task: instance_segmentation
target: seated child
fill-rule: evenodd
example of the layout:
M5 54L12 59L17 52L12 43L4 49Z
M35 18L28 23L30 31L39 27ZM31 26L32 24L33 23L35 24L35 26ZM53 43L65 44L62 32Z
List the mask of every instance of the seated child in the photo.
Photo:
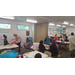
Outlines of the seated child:
M44 41L45 44L47 38L47 36Z
M43 41L40 41L39 50L40 52L44 53L45 49L44 44L43 46Z
M50 49L47 51L51 52L51 56L57 56L58 54L57 46L56 45L55 41L56 40L52 41L52 45L46 47Z
M50 43L51 43L49 38L47 38L45 44L50 45Z
M4 39L4 45L8 45L9 44L7 40L7 36L5 35L3 35Z
M55 40L54 39L53 36L51 41Z
M30 42L32 43L32 38L30 36L29 41Z
M69 37L65 36L65 40L63 41L69 42L68 38Z
M46 44L49 38L47 37L46 37L44 45L45 44Z
M42 55L39 53L38 52L35 56L35 58L42 58Z

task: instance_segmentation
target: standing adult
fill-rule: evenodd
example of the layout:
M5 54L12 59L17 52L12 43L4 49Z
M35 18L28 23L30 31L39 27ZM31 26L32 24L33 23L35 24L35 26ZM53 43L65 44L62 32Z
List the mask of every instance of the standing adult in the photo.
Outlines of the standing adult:
M55 40L58 40L58 37L56 33L55 38Z
M71 36L68 37L69 42L69 46L70 54L71 56L75 56L75 52L74 54L75 50L75 37L73 32L72 31Z
M18 46L19 46L19 53L20 51L20 45L22 40L20 36L16 34L13 35L15 38L11 40L15 40L16 41Z

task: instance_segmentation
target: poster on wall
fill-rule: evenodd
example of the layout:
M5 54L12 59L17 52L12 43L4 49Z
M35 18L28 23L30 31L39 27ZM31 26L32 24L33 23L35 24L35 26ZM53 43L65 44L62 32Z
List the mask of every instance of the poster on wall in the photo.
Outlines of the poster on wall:
M63 34L63 30L60 30L60 34L62 35Z
M63 33L66 33L66 30L63 30Z
M55 29L55 31L59 31L59 29Z
M28 31L26 31L26 36L30 36L30 32Z
M54 31L54 28L49 28L49 31Z

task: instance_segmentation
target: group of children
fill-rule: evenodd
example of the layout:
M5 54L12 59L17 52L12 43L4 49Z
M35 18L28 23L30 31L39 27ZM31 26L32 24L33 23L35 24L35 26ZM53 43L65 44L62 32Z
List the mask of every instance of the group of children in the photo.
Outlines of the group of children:
M58 45L56 44L56 40L63 41L69 41L67 36L65 34L62 36L58 37L56 33L55 37L45 37L47 38L43 41L45 42L43 43L42 39L40 42L39 49L40 52L44 53L45 51L49 51L51 54L51 56L57 56L58 54ZM44 45L43 44L47 44L48 46L47 45L48 50L46 50Z
M44 44L46 44L47 43L49 45L47 46L48 49L47 51L51 52L51 56L57 56L58 55L57 44L56 44L55 40L52 40L51 42L48 43L49 40L49 38L47 38L46 42ZM40 52L44 53L46 51L45 46L43 45L43 41L42 40L40 41L39 50ZM48 41L47 40L48 40Z

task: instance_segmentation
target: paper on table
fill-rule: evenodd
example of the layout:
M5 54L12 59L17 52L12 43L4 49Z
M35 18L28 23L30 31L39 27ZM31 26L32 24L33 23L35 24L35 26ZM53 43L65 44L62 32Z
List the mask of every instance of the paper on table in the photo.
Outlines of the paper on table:
M35 58L35 55L33 55L33 58Z
M28 53L25 55L28 56L30 54Z

